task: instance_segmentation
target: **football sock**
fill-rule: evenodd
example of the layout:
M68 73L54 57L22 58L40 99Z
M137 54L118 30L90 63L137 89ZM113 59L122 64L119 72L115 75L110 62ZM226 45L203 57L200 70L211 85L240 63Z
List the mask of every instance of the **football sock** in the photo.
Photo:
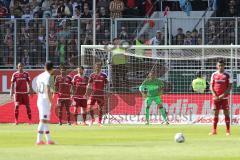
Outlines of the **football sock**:
M225 115L225 119L226 127L227 131L230 131L230 118L228 114L226 117Z
M18 120L19 110L19 106L17 106L19 105L15 106L15 120L17 121Z
M98 123L101 123L102 121L102 115L103 113L101 108L99 111L98 117L99 115L99 119Z
M78 108L74 108L76 109L74 114L75 118L75 122L77 123L78 114L77 109Z
M62 123L62 107L60 105L59 109L58 118L59 118L59 122Z
M90 110L90 115L93 121L94 117L94 111L92 110Z
M75 113L75 121L77 124L78 114L78 113Z
M214 116L213 123L213 129L216 130L217 128L218 120L218 116Z
M67 107L66 106L67 116L68 123L70 123L70 109L71 108Z
M86 113L84 113L82 114L83 122L86 122Z
M48 125L49 124L44 124L44 130L47 143L49 141L51 141L49 128Z
M166 112L164 108L162 106L159 110L161 115L162 115L163 118L166 123L168 121L167 118Z
M38 128L37 141L38 142L40 142L42 139L44 128L44 124L41 122L39 122Z
M32 116L31 115L31 110L29 106L26 107L27 111L27 115L29 120L31 120Z
M149 111L150 107L146 107L146 113L145 114L147 123L149 123Z

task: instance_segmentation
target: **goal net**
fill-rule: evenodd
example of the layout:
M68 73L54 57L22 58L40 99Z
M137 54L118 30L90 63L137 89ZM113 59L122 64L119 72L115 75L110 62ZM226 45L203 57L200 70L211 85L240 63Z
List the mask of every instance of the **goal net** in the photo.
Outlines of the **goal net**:
M164 92L162 96L163 101L163 105L167 112L170 123L212 123L211 100L211 94L209 90L209 86L211 74L216 71L216 64L219 59L223 59L226 63L225 70L231 74L234 81L232 90L229 99L231 110L231 117L232 123L238 123L239 105L238 99L240 98L237 93L240 82L239 62L240 56L239 50L240 46L224 45L226 46L138 46L99 46L83 45L81 48L81 65L87 68L87 76L93 71L93 65L98 62L103 63L103 70L108 76L109 83L105 89L106 96L105 121L111 123L121 123L136 124L145 122L145 103L139 91L139 87L143 81L147 78L149 72L154 69L157 73L157 78L161 79L164 83ZM206 80L207 84L203 92L193 91L192 85L192 81L197 78L198 73ZM162 118L154 101L150 109L150 119L151 123L162 123ZM224 117L220 115L220 122L225 122L222 121Z

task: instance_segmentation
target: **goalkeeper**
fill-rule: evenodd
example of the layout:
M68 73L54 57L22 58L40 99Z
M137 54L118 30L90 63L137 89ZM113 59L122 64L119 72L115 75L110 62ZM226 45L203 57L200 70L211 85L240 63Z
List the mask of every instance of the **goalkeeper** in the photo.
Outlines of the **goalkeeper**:
M159 79L156 77L156 73L154 71L150 71L150 72L148 75L147 79L143 82L139 88L140 91L145 100L146 110L146 125L149 125L149 110L151 105L154 100L155 102L158 106L160 113L162 116L164 120L165 124L169 124L167 119L167 115L165 109L163 108L161 94L162 96L163 91L163 87L164 87L163 81Z

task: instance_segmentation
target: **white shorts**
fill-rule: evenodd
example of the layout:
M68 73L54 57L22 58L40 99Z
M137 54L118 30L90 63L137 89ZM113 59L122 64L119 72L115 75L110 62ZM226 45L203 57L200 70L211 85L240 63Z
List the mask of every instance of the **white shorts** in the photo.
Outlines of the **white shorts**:
M51 105L48 99L39 99L38 97L37 103L39 114L39 119L42 120L50 120L51 106Z

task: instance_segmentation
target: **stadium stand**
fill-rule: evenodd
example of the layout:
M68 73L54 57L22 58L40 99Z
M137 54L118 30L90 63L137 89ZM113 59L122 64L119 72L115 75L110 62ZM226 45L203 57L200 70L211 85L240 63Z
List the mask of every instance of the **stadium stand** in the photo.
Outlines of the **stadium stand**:
M0 0L0 39L3 43L0 44L0 63L1 68L12 68L14 61L14 54L16 53L16 62L20 61L24 63L27 68L36 68L41 67L46 58L46 52L49 52L49 59L55 62L56 65L60 63L66 63L71 66L76 65L77 62L75 57L78 55L80 45L93 44L93 32L92 5L92 0L41 0ZM183 12L178 0L101 0L97 0L96 11L96 41L94 44L110 44L115 37L132 42L136 41L140 36L143 44L151 44L150 41L155 35L156 31L161 30L161 45L167 44L188 45L213 44L233 44L238 42L239 37L236 32L239 21L236 17L239 16L239 0L208 0L190 1L193 12L201 11L206 14L201 15L204 19L204 23L201 17L197 19L198 23L195 27L187 28L183 25L179 25L178 28L171 28L172 25L164 26L166 19L171 21L171 17L166 16L167 12L165 7L169 7L169 12ZM160 18L154 19L155 14L159 12ZM211 16L208 16L205 12L211 11ZM122 21L115 18L126 18ZM116 10L120 5L121 11ZM143 18L138 20L133 18ZM189 23L193 23L189 19Z

